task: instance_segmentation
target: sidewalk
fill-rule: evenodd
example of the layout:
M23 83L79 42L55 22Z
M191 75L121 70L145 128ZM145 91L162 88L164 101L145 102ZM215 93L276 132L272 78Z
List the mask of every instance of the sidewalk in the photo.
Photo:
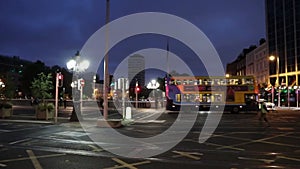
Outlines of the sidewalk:
M15 122L24 123L43 124L55 124L54 117L53 119L45 120L40 120L36 119L34 109L32 106L19 106L17 105L13 107L13 113L11 117L2 119L3 118L0 118L0 122ZM71 111L72 113L72 107L61 108L60 106L58 113L57 123L65 123L69 122Z
M67 107L66 109L62 108L60 108L58 114L57 123L55 123L55 119L44 120L40 120L36 119L35 115L33 112L29 114L22 113L22 109L21 108L21 112L12 115L11 117L2 119L0 117L0 123L3 122L8 122L23 123L42 124L53 124L72 125L79 122L70 122L70 118L73 108L71 107ZM153 109L145 108L141 108L137 109L133 109L131 113L131 117L133 114L146 113L153 112ZM114 112L117 110L111 110L111 111L108 118L114 120L118 119L122 119L122 117L119 113L123 110L119 110L118 112ZM88 121L92 119L95 120L95 115L96 117L99 112L95 112L97 113L90 113L85 115L84 118ZM162 109L155 109L157 110L162 111Z
M300 107L275 107L275 110L279 110L277 111L284 110L289 110L296 111L300 111Z

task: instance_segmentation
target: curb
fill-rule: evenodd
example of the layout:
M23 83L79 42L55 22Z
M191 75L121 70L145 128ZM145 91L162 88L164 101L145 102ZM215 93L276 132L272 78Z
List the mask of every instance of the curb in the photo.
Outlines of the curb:
M26 123L41 124L56 124L52 121L48 121L34 120L19 120L5 119L0 119L1 122L7 122L22 123Z

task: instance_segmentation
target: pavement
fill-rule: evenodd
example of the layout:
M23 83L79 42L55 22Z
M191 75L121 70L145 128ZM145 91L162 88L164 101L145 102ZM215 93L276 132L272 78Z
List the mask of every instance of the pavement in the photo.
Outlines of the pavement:
M70 116L72 112L73 108L71 107L68 107L64 108L60 108L58 113L57 122L55 122L55 119L45 120L40 120L36 119L34 113L32 114L24 114L20 113L14 114L10 117L8 118L0 119L0 122L6 121L7 122L12 122L27 123L46 124L54 124L73 123L79 123L77 122L70 122ZM275 107L275 111L300 111L300 107ZM142 112L146 112L153 111L153 109L144 109L142 108L137 111ZM27 108L15 106L14 109L18 109L20 111L24 110Z
M58 124L71 123L75 124L79 122L76 122L70 121L70 117L72 113L73 109L73 107L69 107L63 108L64 107L59 108L57 120L55 123L55 119L43 120L36 119L34 109L32 106L14 106L13 109L13 114L11 117L0 119L0 122L16 122L23 123L44 124ZM100 109L93 109L95 108L90 109L86 107L83 107L83 111L91 111L85 115L84 118L85 120L95 119L95 116L98 116L99 110ZM122 119L122 116L115 110L109 109L109 114L108 119L113 120L119 119L118 120ZM149 109L139 109L140 112L149 112Z
M279 111L282 110L289 110L296 111L300 111L300 107L275 107L275 110Z

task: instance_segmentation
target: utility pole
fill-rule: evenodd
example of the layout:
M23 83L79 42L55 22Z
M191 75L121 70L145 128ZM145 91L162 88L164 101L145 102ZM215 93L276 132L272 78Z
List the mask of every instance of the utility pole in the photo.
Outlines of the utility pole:
M108 97L109 80L108 63L108 57L109 39L109 29L107 25L109 23L110 13L110 5L109 0L106 0L106 31L105 40L106 44L105 49L104 68L104 77L103 94L103 104L104 108L103 113L105 121L108 117L108 100L107 95Z

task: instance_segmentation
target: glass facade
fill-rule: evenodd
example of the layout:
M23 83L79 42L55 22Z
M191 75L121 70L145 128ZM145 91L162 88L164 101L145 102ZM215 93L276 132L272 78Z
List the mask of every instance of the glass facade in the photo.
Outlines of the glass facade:
M293 76L298 82L299 85L299 80L297 75L300 69L300 0L266 0L266 12L267 36L269 55L273 55L279 58L279 70L278 72L280 77L279 83L283 82L287 83L294 80L289 80ZM272 61L274 62L270 62L270 67L269 71L270 75L270 82L274 84L274 77L276 77L277 71L277 65L276 61Z

